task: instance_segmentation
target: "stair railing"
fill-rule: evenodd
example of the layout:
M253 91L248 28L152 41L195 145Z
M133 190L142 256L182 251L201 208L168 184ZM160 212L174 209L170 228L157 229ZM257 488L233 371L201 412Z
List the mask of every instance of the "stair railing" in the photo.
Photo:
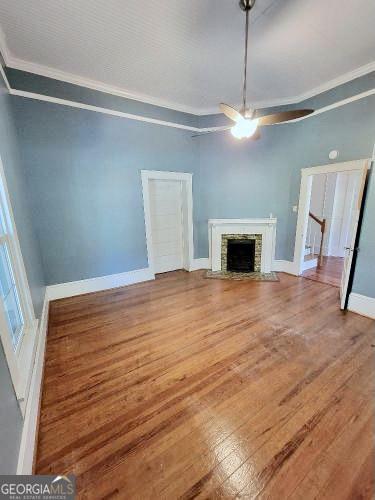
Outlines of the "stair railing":
M314 221L320 225L321 233L321 238L319 254L318 259L318 267L321 267L323 264L323 250L324 236L326 228L326 218L320 219L316 216L310 211L309 213L309 217L311 217Z

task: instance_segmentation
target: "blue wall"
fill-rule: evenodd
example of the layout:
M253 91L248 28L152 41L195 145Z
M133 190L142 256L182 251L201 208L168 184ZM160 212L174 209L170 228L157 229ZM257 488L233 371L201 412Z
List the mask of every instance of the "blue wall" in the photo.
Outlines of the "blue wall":
M21 147L21 155L26 174L27 183L33 195L32 213L41 247L46 284L53 284L123 272L146 267L147 259L140 169L194 172L197 167L196 150L193 145L190 132L182 130L119 118L79 109L74 109L54 104L14 97L14 110Z
M34 193L27 184L19 153L20 147L13 118L12 97L9 96L5 88L3 81L0 76L0 154L3 164L16 225L22 253L32 297L36 317L39 317L42 309L45 289L40 250L32 217L30 212L31 204L31 199Z

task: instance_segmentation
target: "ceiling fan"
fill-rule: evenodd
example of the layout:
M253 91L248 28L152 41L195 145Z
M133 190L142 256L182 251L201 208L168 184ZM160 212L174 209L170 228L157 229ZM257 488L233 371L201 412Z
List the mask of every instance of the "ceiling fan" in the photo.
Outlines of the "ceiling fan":
M245 44L244 67L242 106L240 112L227 104L221 103L220 108L222 113L235 122L235 126L224 128L221 127L211 132L216 132L220 130L226 130L230 128L232 135L238 139L248 138L259 139L260 135L258 127L262 126L278 124L306 116L313 113L314 109L298 109L281 112L259 117L257 111L247 107L247 70L248 48L249 20L249 13L255 4L256 0L239 0L239 7L246 13L245 34Z

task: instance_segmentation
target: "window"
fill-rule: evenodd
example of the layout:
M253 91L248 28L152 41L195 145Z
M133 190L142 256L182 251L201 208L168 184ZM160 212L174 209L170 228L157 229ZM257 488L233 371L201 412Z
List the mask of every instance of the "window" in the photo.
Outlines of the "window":
M12 346L15 352L20 344L20 342L22 335L24 323L13 270L12 269L10 254L9 252L10 240L4 221L4 214L2 209L0 215L0 291L3 302L4 310L10 333L12 342Z
M2 164L0 158L0 335L16 394L21 403L26 400L31 373L33 358L35 352L36 324L31 298L13 217Z

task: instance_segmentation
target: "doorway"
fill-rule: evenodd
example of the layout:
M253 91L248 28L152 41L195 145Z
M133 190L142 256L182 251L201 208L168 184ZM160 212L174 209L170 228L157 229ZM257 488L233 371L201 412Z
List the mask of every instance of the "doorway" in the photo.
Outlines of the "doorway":
M190 270L192 266L193 252L192 194L192 174L175 172L141 171L142 181L148 261L150 268L154 274L162 273L180 269Z
M340 286L346 250L350 248L350 242L352 241L353 217L360 187L361 177L361 171L357 170L323 173L312 175L312 184L310 200L308 224L305 244L304 267L303 277L338 287Z
M353 257L357 250L355 244L366 177L369 164L369 160L360 160L317 167L302 169L302 175L295 250L295 264L298 274L306 278L336 286L340 289L340 302L343 310L346 306L349 282Z

